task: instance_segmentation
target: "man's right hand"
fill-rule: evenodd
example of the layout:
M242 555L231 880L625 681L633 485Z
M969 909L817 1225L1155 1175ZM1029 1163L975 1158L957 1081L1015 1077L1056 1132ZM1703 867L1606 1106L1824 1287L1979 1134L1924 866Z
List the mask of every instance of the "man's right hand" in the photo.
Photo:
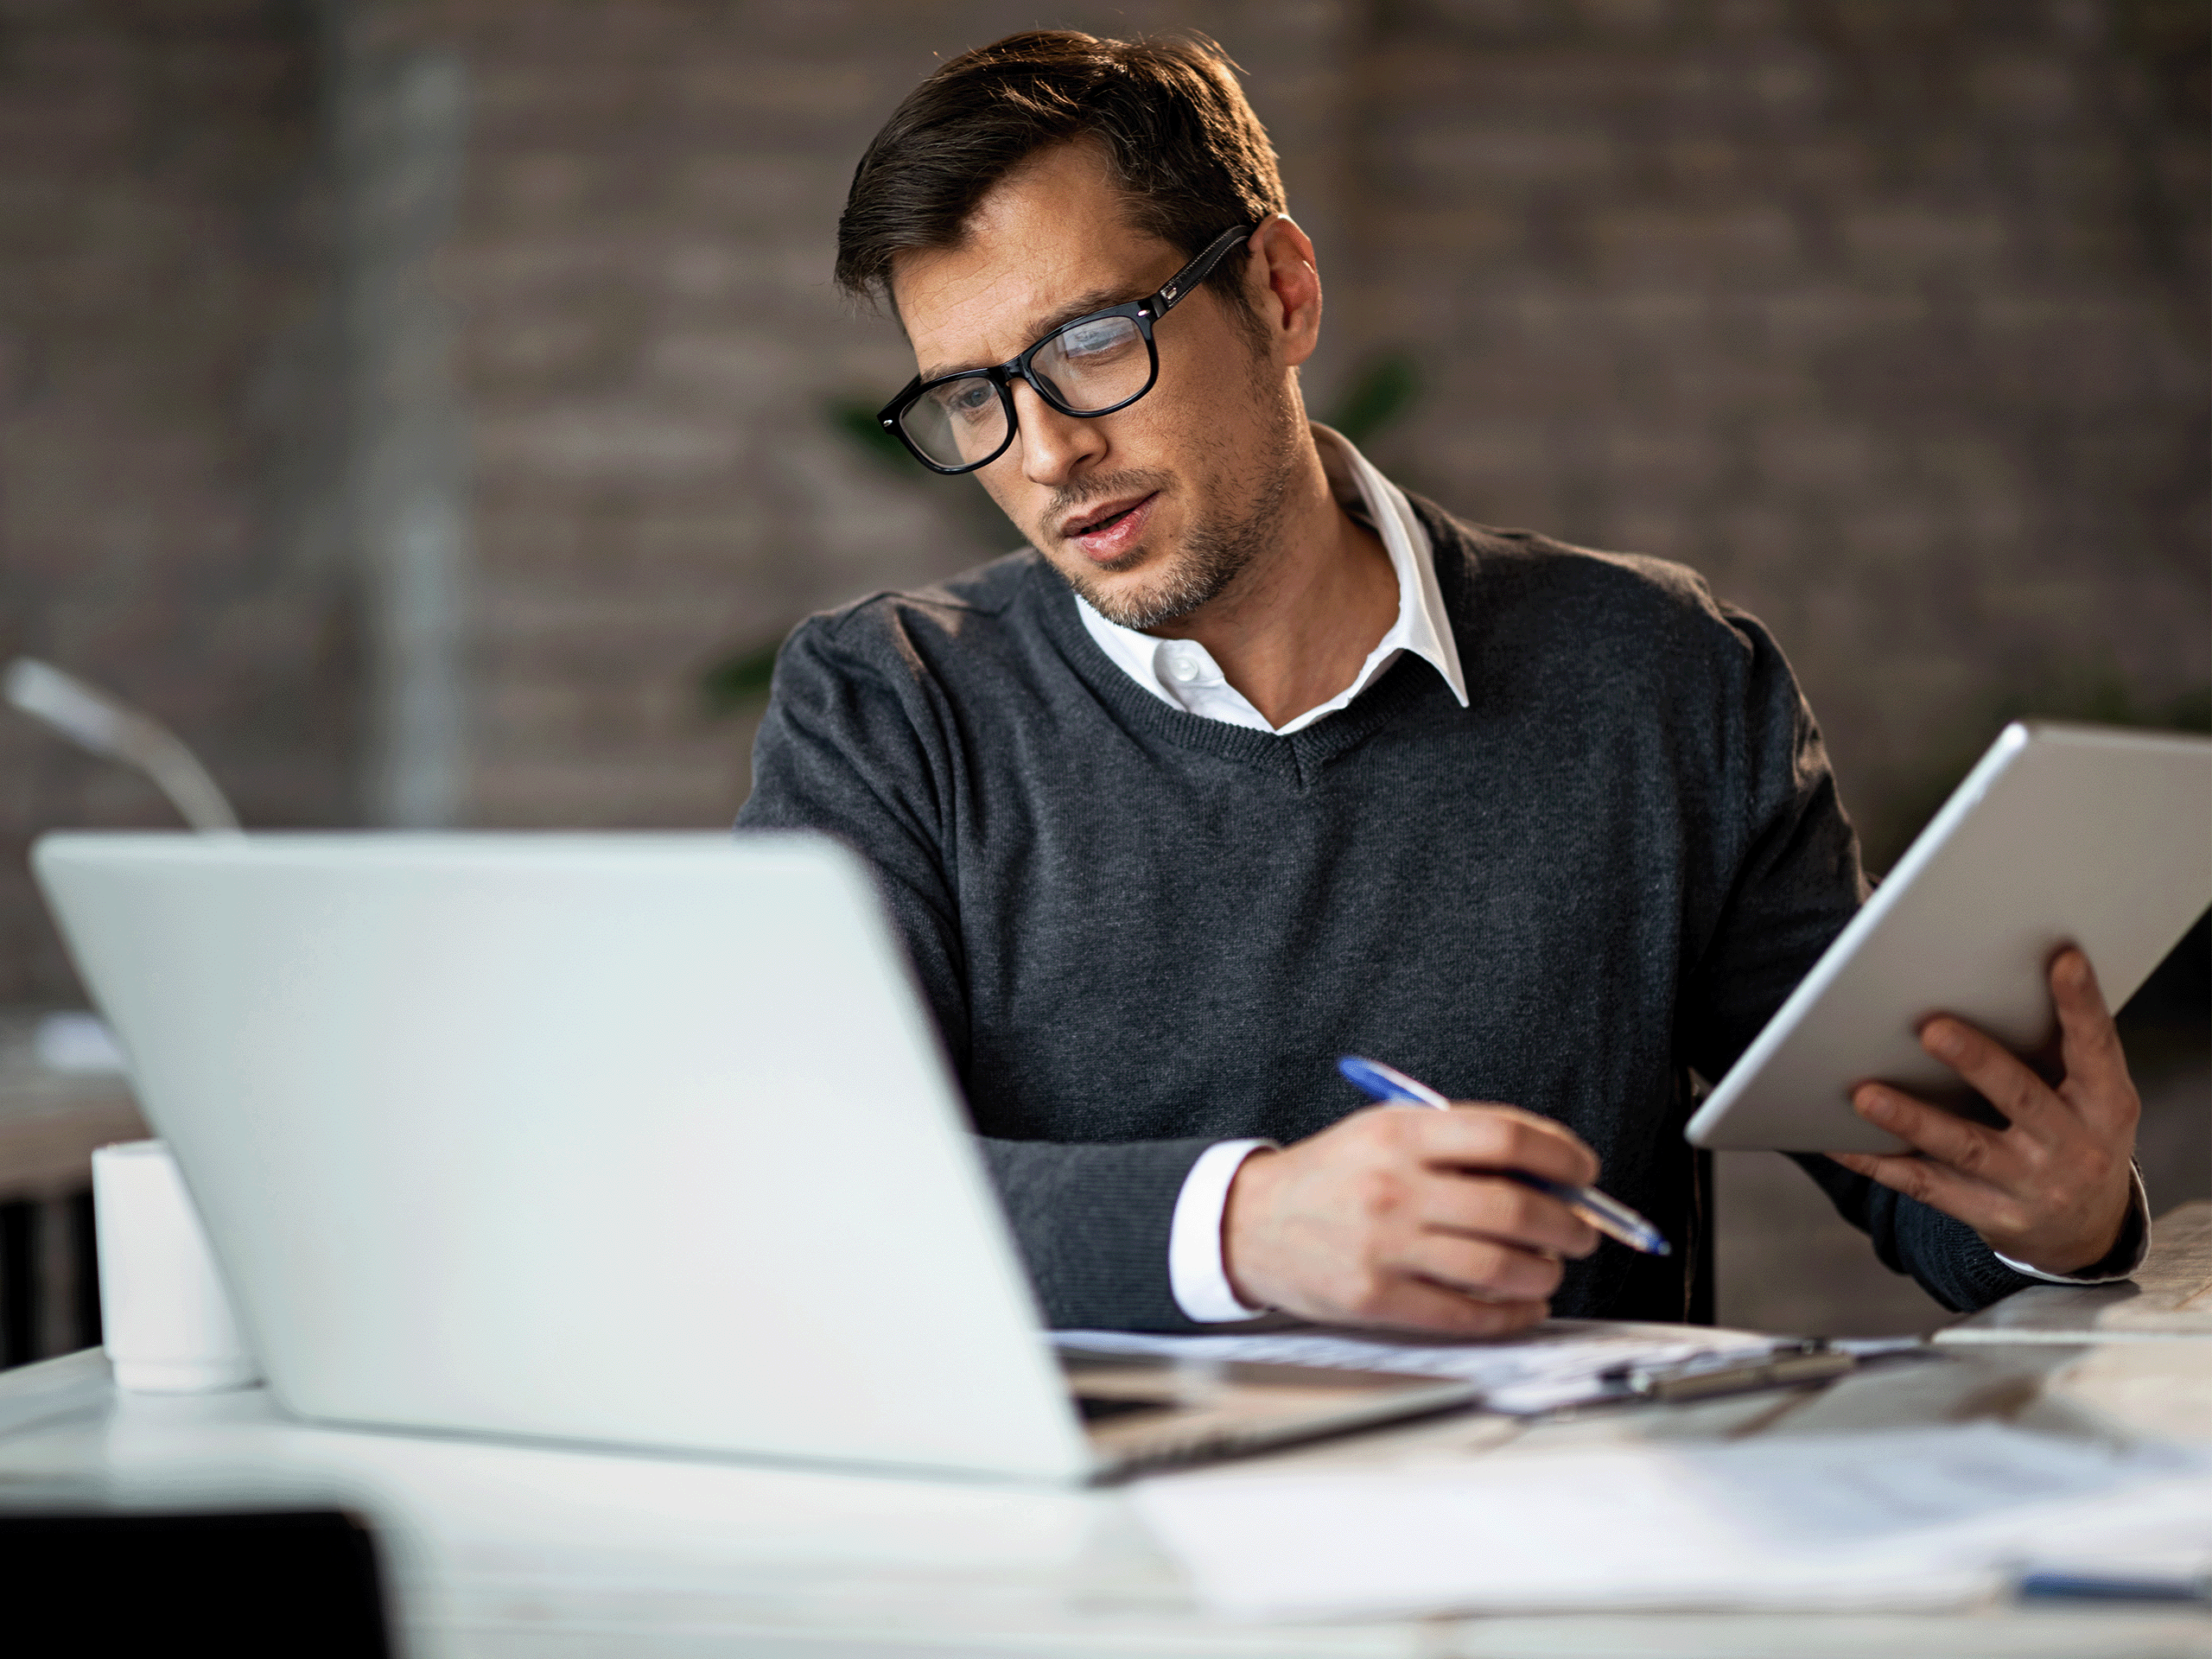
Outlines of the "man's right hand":
M1557 1200L1494 1173L1512 1168L1580 1185L1594 1182L1599 1167L1593 1152L1563 1126L1511 1107L1463 1103L1448 1111L1397 1105L1366 1109L1286 1149L1257 1151L1245 1160L1230 1188L1224 1215L1224 1262L1240 1300L1325 1323L1382 1325L1476 1338L1512 1332L1543 1319L1562 1273L1560 1258L1589 1255L1599 1235Z

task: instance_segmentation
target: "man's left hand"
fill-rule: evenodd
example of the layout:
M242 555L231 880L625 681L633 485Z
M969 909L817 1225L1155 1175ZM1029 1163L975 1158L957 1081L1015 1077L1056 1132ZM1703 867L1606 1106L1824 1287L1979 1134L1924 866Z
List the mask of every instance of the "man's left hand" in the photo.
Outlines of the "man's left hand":
M2059 1024L2063 1077L2050 1084L1986 1034L1955 1018L1937 1015L1923 1027L1919 1038L1929 1053L1954 1070L2010 1121L2006 1130L1986 1128L1879 1084L1864 1084L1853 1094L1853 1108L1862 1118L1909 1143L1920 1155L1831 1154L1838 1163L1969 1224L1997 1253L2055 1274L2078 1273L2097 1263L2114 1248L2133 1199L2131 1158L2140 1105L2117 1033L2089 963L2078 949L2068 949L2054 959L2049 977Z

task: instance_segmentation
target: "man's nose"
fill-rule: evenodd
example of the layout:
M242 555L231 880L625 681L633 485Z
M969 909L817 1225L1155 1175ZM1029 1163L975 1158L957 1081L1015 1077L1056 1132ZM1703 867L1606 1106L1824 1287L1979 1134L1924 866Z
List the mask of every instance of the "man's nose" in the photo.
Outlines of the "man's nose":
M1063 484L1084 463L1096 460L1108 448L1100 422L1069 416L1051 407L1027 383L1017 381L1013 389L1018 419L1017 443L1023 475L1033 482L1056 488Z

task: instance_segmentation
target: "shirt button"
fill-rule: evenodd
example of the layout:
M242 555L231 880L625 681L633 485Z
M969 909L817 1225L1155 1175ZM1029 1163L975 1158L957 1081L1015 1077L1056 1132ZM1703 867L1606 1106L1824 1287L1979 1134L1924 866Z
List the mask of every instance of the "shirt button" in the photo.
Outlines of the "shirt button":
M1200 670L1197 662L1188 654L1178 652L1171 654L1168 665L1171 677L1178 682L1187 685L1199 677Z

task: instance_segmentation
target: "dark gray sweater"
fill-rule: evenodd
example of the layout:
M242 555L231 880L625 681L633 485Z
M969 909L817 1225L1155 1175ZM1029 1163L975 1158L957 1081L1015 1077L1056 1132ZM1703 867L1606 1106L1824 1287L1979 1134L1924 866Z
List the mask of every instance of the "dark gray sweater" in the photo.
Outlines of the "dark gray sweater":
M1642 1257L1611 1243L1568 1270L1553 1306L1560 1316L1681 1319L1700 1217L1688 1145L1686 1068L1718 1078L1854 912L1864 893L1857 850L1811 716L1773 640L1684 568L1465 525L1418 501L1468 684L1466 709L1427 663L1406 655L1344 710L1287 738L1202 720L1152 698L1097 650L1062 579L1033 551L1007 556L931 591L873 597L802 624L782 652L740 829L827 830L872 861L944 1036L1043 1306L1054 1325L1187 1330L1170 1291L1166 1249L1173 1205L1191 1162L1218 1139L1308 1136L1364 1103L1332 1064L1346 1052L1382 1058L1457 1097L1511 1103L1564 1122L1598 1151L1607 1187L1676 1242L1673 1258ZM1806 1166L1882 1255L1955 1309L1981 1306L2025 1285L1965 1226L1819 1159Z

